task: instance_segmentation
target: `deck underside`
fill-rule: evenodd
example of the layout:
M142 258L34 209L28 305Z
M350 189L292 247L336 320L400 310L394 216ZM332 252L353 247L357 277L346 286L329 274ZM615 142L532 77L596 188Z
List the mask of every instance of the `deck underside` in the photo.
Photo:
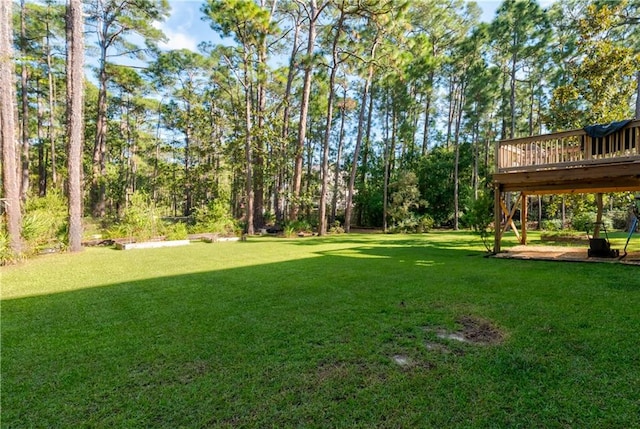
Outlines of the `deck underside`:
M493 174L494 186L499 187L501 192L523 192L529 195L573 193L601 193L631 191L640 191L640 160L635 159L627 162L613 162L604 164L584 165L575 167L534 171L499 173Z

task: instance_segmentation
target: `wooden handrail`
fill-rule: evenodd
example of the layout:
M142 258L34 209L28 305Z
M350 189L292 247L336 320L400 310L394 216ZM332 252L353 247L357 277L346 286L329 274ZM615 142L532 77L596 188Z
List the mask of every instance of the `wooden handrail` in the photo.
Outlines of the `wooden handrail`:
M583 129L571 130L535 136L523 137L503 140L496 142L496 172L534 171L555 168L559 168L604 162L614 162L635 159L640 156L640 120L634 120L622 129L603 138L590 138Z

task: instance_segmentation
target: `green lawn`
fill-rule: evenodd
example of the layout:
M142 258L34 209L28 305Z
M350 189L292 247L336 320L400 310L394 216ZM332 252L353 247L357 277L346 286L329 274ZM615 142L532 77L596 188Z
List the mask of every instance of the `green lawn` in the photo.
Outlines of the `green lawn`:
M51 255L2 269L2 427L108 428L305 427L391 427L577 427L627 428L640 426L640 267L619 265L486 259L481 242L470 233L435 233L420 235L348 235L305 239L251 238L247 242L199 244L178 248L120 251L95 247L77 255ZM438 335L459 331L464 320L482 321L499 331L501 340L493 344L464 343Z

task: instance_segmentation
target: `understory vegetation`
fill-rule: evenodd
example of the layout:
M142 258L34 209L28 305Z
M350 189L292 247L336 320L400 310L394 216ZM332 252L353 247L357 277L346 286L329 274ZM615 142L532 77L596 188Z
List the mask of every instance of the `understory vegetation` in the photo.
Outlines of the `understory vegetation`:
M3 76L11 90L0 93L3 111L17 112L2 143L4 159L20 161L2 181L0 252L4 261L35 253L46 247L79 250L81 230L61 224L59 201L69 202L77 219L82 215L105 236L146 239L154 236L179 237L191 232L254 233L270 227L288 235L348 231L353 227L378 228L388 232L422 232L438 228L486 230L485 210L477 207L491 195L496 141L572 129L635 117L640 59L640 1L506 0L498 4L460 0L366 1L312 0L206 0L201 2L92 0L68 4L81 12L73 28L79 40L72 44L66 29L67 4L44 1L14 1L3 18L7 67ZM543 227L583 229L594 206L593 196L544 196L530 200L530 220ZM94 74L77 87L67 83L67 41L74 57L90 66ZM607 202L612 229L622 229L629 195L615 194ZM206 26L185 34L171 26L186 16ZM68 140L71 116L77 119L73 158ZM192 49L170 49L172 41L194 40ZM64 109L73 94L79 97L74 117Z
M8 428L39 427L223 427L347 427L638 427L640 423L638 348L640 341L640 295L636 267L612 264L540 262L487 258L480 240L469 232L434 232L422 235L355 234L305 238L250 237L246 242L189 245L185 247L131 251L91 248L79 254L59 254L35 258L17 266L2 267L2 426Z

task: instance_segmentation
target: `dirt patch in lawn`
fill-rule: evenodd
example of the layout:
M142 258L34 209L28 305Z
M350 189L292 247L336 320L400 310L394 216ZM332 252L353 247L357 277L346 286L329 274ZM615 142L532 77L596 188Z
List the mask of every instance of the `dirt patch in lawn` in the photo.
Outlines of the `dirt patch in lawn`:
M504 333L497 327L490 322L482 319L471 316L463 316L457 320L463 327L460 332L465 340L470 343L487 345L498 344L504 340Z
M439 339L450 340L465 343L480 345L491 345L500 344L505 338L505 333L490 321L473 316L466 315L458 318L457 323L461 325L461 329L455 331L451 331L440 328L435 329L429 328L424 328L428 331L435 331L436 335ZM427 343L428 348L435 350L440 350L444 347L438 347L437 343Z

